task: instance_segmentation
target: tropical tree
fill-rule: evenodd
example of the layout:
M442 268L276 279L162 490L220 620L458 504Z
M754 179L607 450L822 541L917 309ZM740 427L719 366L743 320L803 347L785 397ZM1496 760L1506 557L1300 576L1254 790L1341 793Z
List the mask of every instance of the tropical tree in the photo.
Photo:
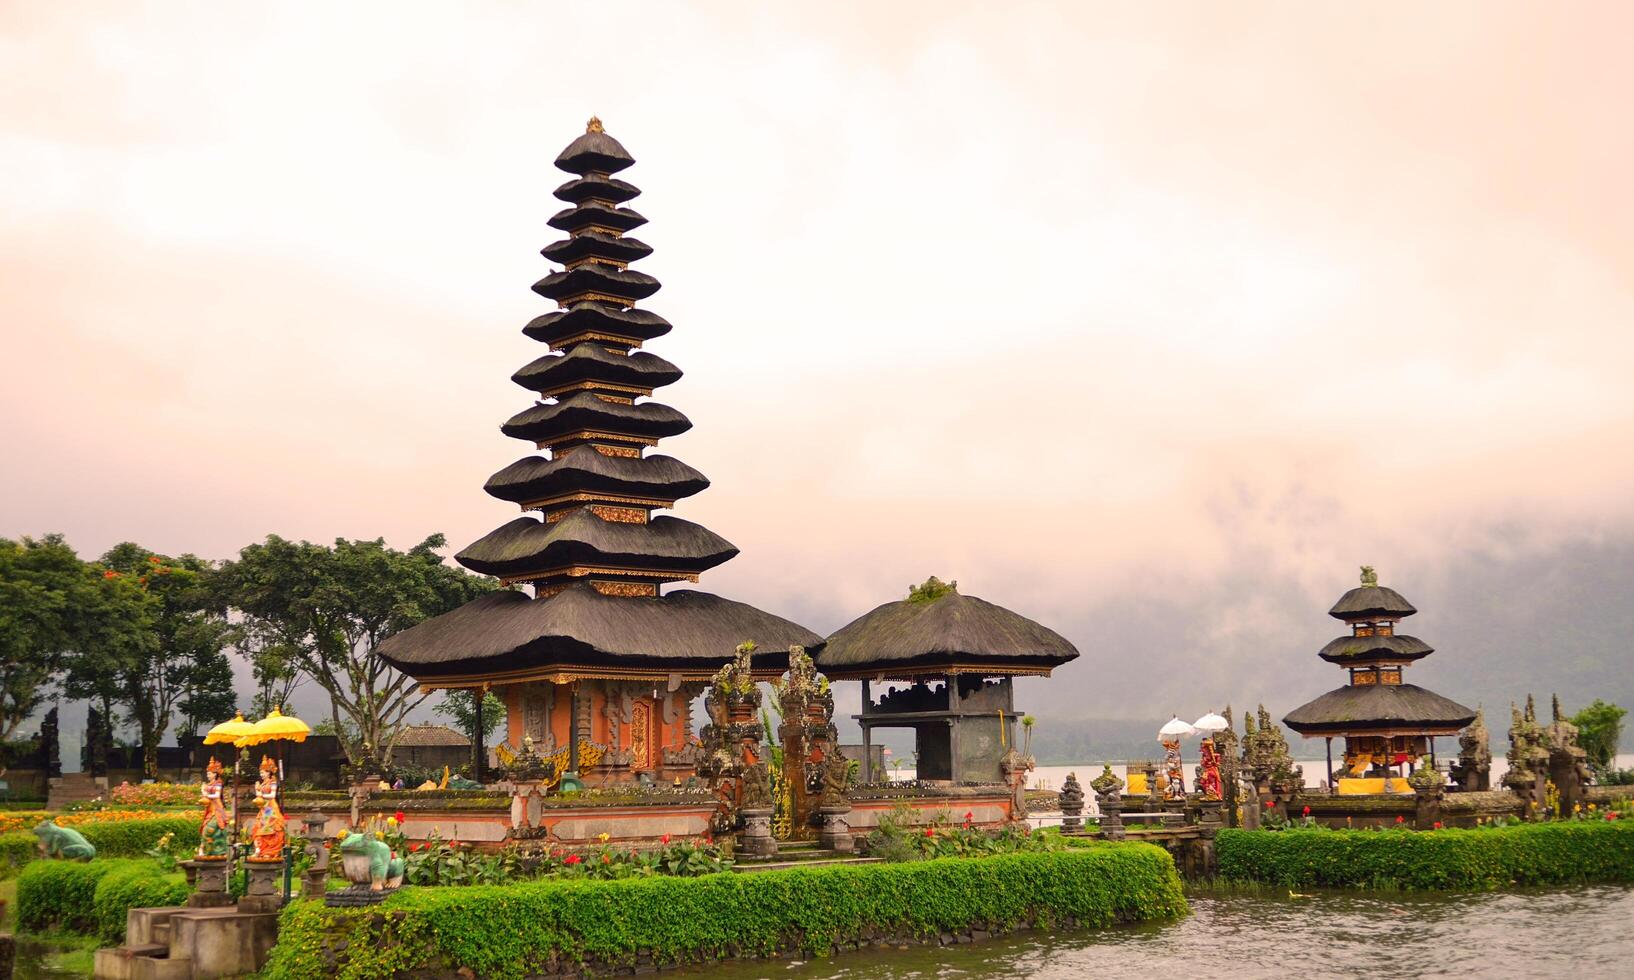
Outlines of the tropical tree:
M328 694L334 728L351 764L387 767L405 717L426 699L411 679L393 669L378 653L378 645L394 633L459 606L497 587L495 582L445 565L436 552L447 543L440 533L403 552L389 547L382 541L337 539L332 547L273 536L241 550L238 559L223 564L222 592L252 632L277 640L260 650L281 661L282 668L310 679Z
M83 623L80 608L94 588L87 568L60 534L52 534L42 538L0 539L0 741L9 740L48 698L56 675L77 638L77 631Z
M72 651L66 658L62 686L68 697L91 702L107 729L92 747L94 760L107 747L117 707L131 711L131 702L151 672L158 670L158 634L155 628L156 599L136 577L93 563L84 565L89 588L75 602L79 621L74 630ZM156 773L156 739L154 765Z
M442 701L432 708L435 713L451 720L458 731L468 736L475 725L474 699L471 691L463 689L447 690ZM482 701L482 747L486 748L494 733L507 716L504 702L491 691L486 691Z
M1617 751L1627 710L1618 706L1597 699L1568 719L1579 729L1579 744L1585 751L1589 761L1596 771L1605 771L1611 767Z

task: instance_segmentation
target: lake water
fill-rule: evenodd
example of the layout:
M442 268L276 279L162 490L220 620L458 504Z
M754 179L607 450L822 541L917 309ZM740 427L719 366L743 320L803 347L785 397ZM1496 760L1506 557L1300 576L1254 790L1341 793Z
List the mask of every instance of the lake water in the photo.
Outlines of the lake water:
M1599 886L1560 890L1458 895L1318 893L1308 896L1192 895L1192 915L1175 923L1053 933L1034 932L987 942L954 946L860 951L823 960L746 962L685 971L682 975L738 980L763 977L790 980L929 980L933 978L1066 978L1143 975L1196 979L1221 977L1242 980L1255 978L1406 977L1475 978L1634 977L1634 887Z

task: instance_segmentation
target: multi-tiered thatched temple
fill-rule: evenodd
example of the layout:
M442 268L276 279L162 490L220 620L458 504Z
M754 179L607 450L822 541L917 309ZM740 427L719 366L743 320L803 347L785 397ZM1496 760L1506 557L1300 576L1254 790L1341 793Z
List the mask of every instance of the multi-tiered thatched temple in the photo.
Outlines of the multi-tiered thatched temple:
M467 568L533 591L499 591L390 638L380 649L385 658L429 688L497 688L507 705L510 745L532 744L536 752L593 783L692 774L697 759L689 706L741 642L758 643L755 671L771 678L786 670L790 644L818 650L824 641L806 628L742 603L694 590L661 591L669 584L697 582L700 574L734 557L738 549L711 530L677 517L654 515L709 486L704 475L676 458L652 452L662 438L686 432L692 425L678 410L650 399L655 390L681 378L677 366L640 348L672 329L664 317L636 306L660 289L656 278L629 268L653 249L627 234L647 220L625 204L641 192L617 176L635 161L596 119L554 162L573 177L553 192L569 205L548 221L568 237L544 247L542 255L561 266L532 287L558 308L529 322L522 333L551 349L513 374L512 380L539 398L500 427L537 450L493 474L484 489L524 512L456 555Z

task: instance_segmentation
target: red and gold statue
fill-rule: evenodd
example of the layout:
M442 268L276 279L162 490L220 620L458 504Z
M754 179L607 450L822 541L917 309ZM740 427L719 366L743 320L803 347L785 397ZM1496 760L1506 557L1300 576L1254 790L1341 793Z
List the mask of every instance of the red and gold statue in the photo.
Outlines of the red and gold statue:
M218 759L211 757L201 787L201 801L203 809L200 831L200 843L195 857L205 860L220 860L225 858L230 849L230 819L222 801L223 788L222 765Z
M285 819L277 802L278 779L277 764L269 757L264 756L260 768L260 777L255 785L257 812L250 831L255 851L249 860L257 861L280 861L285 843Z
M1213 800L1223 799L1222 787L1219 764L1220 756L1212 738L1204 738L1200 743L1201 764L1199 789L1205 798Z

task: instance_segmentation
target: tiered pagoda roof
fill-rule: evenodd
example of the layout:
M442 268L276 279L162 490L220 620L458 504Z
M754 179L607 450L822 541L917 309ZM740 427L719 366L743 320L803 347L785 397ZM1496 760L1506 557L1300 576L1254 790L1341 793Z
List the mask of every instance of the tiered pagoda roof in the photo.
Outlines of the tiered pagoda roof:
M1282 721L1304 737L1356 735L1443 735L1456 733L1474 720L1475 711L1433 692L1402 681L1403 667L1430 655L1434 650L1421 639L1396 632L1397 623L1418 611L1395 590L1379 585L1371 568L1363 568L1362 584L1344 594L1329 613L1351 627L1352 633L1332 640L1318 652L1322 660L1347 668L1351 682L1291 711Z
M542 249L544 257L561 265L532 287L559 308L528 323L522 333L551 349L513 373L512 380L538 398L501 425L501 431L549 455L529 454L491 475L484 489L525 512L457 553L457 561L474 571L533 588L534 598L512 592L486 598L402 633L382 645L382 654L419 680L593 665L606 670L623 663L640 673L691 667L712 670L747 639L769 650L764 667L776 669L777 652L795 643L816 650L822 639L791 622L705 593L660 594L663 584L689 581L738 554L732 543L694 522L653 514L710 485L699 471L667 455L646 455L661 439L690 430L691 422L676 409L649 399L682 376L675 364L639 348L672 329L664 318L635 306L661 288L657 279L628 267L651 253L651 247L625 234L647 220L624 204L641 193L632 183L613 177L635 161L593 118L585 133L563 151L555 165L574 176L554 192L568 206L548 221L569 236Z

